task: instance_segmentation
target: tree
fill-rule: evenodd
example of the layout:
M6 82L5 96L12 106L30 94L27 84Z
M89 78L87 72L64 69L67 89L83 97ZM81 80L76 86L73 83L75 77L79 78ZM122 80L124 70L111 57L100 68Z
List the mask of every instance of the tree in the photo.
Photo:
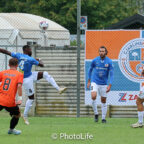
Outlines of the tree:
M0 7L0 12L16 12L29 13L42 16L54 21L63 26L69 30L71 34L76 34L77 28L77 0L1 0ZM138 11L142 4L143 0L136 1L134 0L81 0L81 15L85 15L88 16L88 29L104 29L104 28L117 22L138 12Z
M138 12L138 8L139 8L136 4L136 3L131 5L130 0L106 0L108 1L102 0L90 0L92 1L83 0L82 5L82 15L87 15L88 17L88 23L89 29L104 29L106 27L118 22L119 21L134 14Z

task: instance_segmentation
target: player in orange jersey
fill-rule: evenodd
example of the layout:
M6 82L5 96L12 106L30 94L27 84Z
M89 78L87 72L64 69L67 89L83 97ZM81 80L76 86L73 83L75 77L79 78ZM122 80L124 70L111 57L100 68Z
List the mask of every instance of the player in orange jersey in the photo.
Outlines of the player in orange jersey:
M23 78L23 74L18 71L17 70L18 64L18 60L15 58L11 58L9 61L9 63L10 69L3 71L0 72L0 83L1 81L0 90L0 112L3 109L7 110L10 114L12 118L10 122L10 129L8 130L8 134L13 134L17 135L21 134L21 131L19 130L14 129L18 123L20 115L20 111L18 105L20 105L22 102L22 88ZM18 93L18 97L16 101L16 93Z

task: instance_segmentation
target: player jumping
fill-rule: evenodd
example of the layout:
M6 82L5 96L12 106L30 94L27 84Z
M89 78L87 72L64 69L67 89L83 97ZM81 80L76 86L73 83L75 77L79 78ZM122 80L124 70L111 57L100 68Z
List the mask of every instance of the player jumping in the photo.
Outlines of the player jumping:
M23 118L25 122L25 124L29 125L28 117L28 113L30 110L34 101L34 89L33 82L35 82L43 78L48 82L55 88L56 88L59 93L61 94L67 89L66 87L60 88L57 84L52 76L48 74L49 73L45 71L43 72L35 72L37 71L31 72L31 70L33 65L40 66L40 67L44 67L44 64L40 61L38 61L32 57L31 58L32 52L32 51L29 45L25 45L24 47L23 45L23 53L16 53L12 52L2 49L0 49L0 52L8 55L18 59L19 64L19 68L22 73L24 73L24 79L23 83L25 90L27 97L28 95L28 101L27 99L25 109L24 111Z

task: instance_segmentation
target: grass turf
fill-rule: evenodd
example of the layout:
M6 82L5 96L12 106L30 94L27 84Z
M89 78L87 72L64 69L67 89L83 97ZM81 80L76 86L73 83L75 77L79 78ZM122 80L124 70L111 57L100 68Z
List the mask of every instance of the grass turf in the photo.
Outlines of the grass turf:
M18 126L15 128L22 130L22 134L18 136L12 135L8 135L7 132L9 125L10 117L3 115L4 116L0 116L0 144L143 144L144 134L144 128L136 128L134 129L130 127L130 124L134 123L138 120L135 118L107 118L107 124L102 124L100 119L98 123L94 122L93 118L68 118L46 117L30 117L29 119L31 124L28 126L24 124L22 119L20 119ZM84 138L86 134L93 135L93 138L88 140L72 139L60 139L59 136L61 133L65 133L68 135L80 135L82 132L82 137ZM53 139L52 136L53 134L57 135L58 139ZM71 138L72 136L68 137Z

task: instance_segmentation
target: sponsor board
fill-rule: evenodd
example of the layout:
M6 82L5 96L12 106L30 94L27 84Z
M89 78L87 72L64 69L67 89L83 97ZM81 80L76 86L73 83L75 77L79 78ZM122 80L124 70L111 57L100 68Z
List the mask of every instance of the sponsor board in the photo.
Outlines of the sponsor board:
M88 73L91 62L95 57L99 55L98 51L100 46L104 46L107 47L108 51L108 55L107 56L111 59L112 59L114 67L114 79L111 90L108 94L108 99L107 97L108 104L113 105L136 105L135 100L136 102L136 98L139 93L140 87L143 85L144 79L141 75L141 72L144 68L144 31L140 30L104 30L98 31L92 30L94 31L87 30L86 33L85 55L85 104L87 105L91 105L91 96L90 91L91 90L87 89ZM100 103L100 96L97 100L99 105Z

